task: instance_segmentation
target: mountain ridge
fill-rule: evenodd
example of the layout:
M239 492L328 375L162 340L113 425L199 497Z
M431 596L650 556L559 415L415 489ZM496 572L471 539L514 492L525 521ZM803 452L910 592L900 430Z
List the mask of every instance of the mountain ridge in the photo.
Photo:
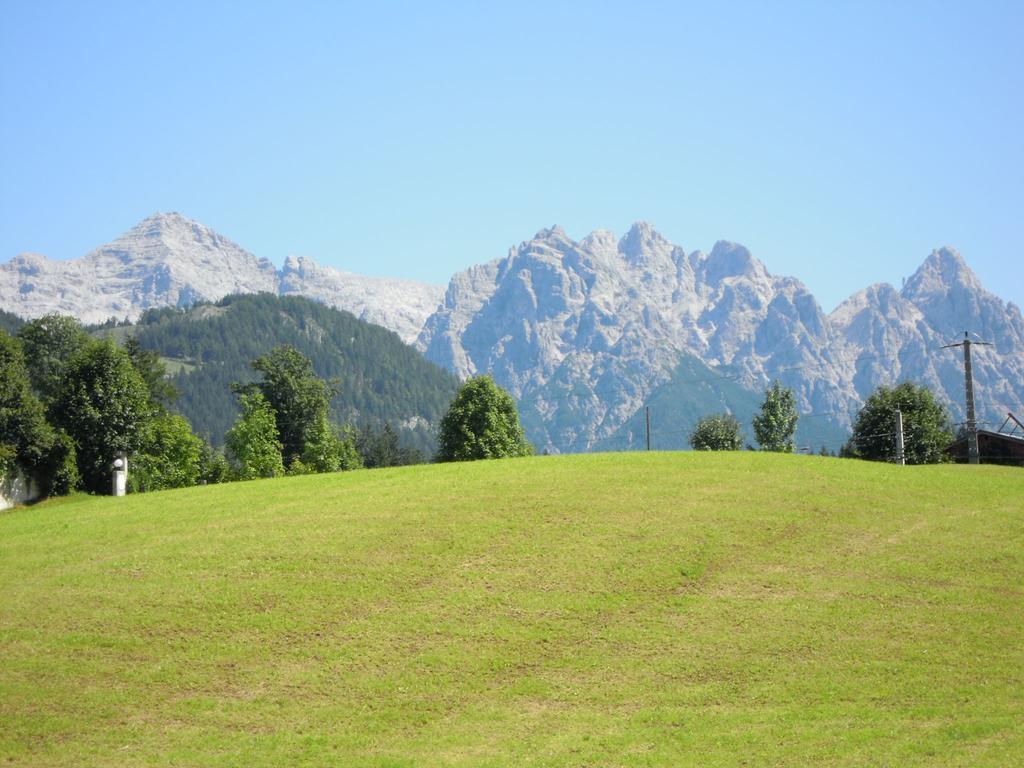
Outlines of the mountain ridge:
M322 266L307 257L288 256L280 271L268 259L255 256L211 228L176 212L152 214L116 239L76 259L60 260L25 252L0 265L0 306L29 319L50 312L70 313L85 323L101 323L111 318L136 320L145 310L167 306L186 307L198 301L217 301L225 296L242 293L265 293L308 296L394 331L407 342L413 341L424 321L440 300L442 288L412 281L367 277Z
M958 418L961 414L963 377L960 360L940 347L965 327L1002 338L993 358L975 364L980 410L992 417L1024 401L1024 326L1019 309L985 290L960 254L950 246L934 250L899 291L884 283L857 291L827 315L800 279L772 274L746 247L722 239L707 253L675 246L645 222L636 222L622 238L599 229L574 242L560 226L543 229L499 259L454 275L441 306L427 321L416 345L430 359L463 377L487 371L524 403L532 439L551 449L586 450L614 438L658 389L673 379L675 367L686 353L755 392L776 378L794 389L802 413L831 417L832 427L848 428L861 402L876 386L911 377L936 389Z
M280 270L203 225L178 214L157 214L81 259L59 263L35 254L21 254L0 267L0 306L25 317L60 310L94 322L159 306L184 306L238 292L306 296L392 330L431 360L462 377L487 372L519 399L530 437L541 450L586 450L614 438L652 398L690 412L692 404L714 402L706 393L685 403L687 381L678 381L680 363L689 356L748 391L761 392L775 377L794 389L800 411L823 420L822 436L847 428L863 400L876 386L910 378L935 389L957 418L962 418L962 360L941 346L969 330L996 344L974 358L979 414L993 420L1024 403L1024 321L1019 308L986 290L960 253L949 245L933 250L899 289L882 282L856 291L827 314L799 278L773 274L746 246L722 239L708 251L689 251L665 238L649 222L637 221L621 236L600 228L576 241L558 224L540 230L501 257L458 272L444 289L408 281L366 277L325 267L306 257L288 255ZM722 399L725 409L748 410L747 397ZM76 306L91 307L93 316L75 310Z

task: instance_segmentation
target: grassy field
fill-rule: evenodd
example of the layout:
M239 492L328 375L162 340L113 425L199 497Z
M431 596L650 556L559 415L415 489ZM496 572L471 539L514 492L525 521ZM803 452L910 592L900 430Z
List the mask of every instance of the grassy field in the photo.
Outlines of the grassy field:
M114 499L79 497L0 514L0 765L95 766L411 766L1020 765L1024 760L1024 471L997 467L898 467L835 459L754 454L635 453L523 459L260 481Z

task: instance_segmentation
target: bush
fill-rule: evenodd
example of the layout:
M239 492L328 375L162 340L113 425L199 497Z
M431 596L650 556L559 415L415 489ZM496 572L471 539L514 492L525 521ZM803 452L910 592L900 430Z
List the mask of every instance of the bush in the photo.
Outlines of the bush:
M224 454L210 445L207 441L203 439L200 450L200 471L199 482L205 484L214 484L228 482L231 474L230 465Z
M733 451L742 450L743 444L740 423L736 417L731 414L725 413L703 417L690 435L689 442L693 450L720 451Z
M64 430L54 430L52 441L38 467L36 477L44 496L55 496L66 495L78 487L81 481L74 442Z
M349 430L335 430L323 413L307 434L307 440L300 457L295 458L289 468L289 474L319 473L351 470L361 468L362 464L355 446L355 441ZM293 470L295 464L302 464L301 468Z

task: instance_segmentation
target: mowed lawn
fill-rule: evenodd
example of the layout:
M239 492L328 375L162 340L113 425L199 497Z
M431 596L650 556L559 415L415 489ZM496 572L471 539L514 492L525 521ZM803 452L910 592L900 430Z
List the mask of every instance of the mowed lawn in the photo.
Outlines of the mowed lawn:
M1024 765L1024 470L993 467L900 467L816 457L679 452L550 457L369 471L224 485L116 499L75 497L0 514L0 765L91 766L443 766Z

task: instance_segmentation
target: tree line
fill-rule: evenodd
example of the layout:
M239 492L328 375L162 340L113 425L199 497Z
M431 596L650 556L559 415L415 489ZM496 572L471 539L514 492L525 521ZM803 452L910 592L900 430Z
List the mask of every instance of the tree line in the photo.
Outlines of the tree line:
M896 458L897 448L895 413L898 409L902 413L904 428L904 457L907 464L937 463L949 460L945 450L954 439L952 419L947 409L928 387L910 382L903 382L893 387L880 386L870 395L854 419L851 436L838 452L839 457L889 462ZM752 420L754 435L762 450L793 453L795 447L794 438L798 418L794 393L776 380L766 392L760 411ZM696 450L741 450L745 444L740 422L730 413L708 415L699 421L689 437L690 446ZM833 455L823 445L820 455Z
M188 420L171 409L177 393L157 352L143 348L133 336L120 345L113 338L94 339L73 318L52 314L20 325L14 336L0 329L0 475L6 476L17 469L36 482L44 497L78 490L99 494L110 491L112 461L120 452L130 456L129 491L138 492L254 478L416 463L427 460L421 451L401 445L398 434L390 425L335 426L328 418L330 399L337 392L338 382L317 377L308 358L290 346L281 346L250 362L258 381L236 382L232 387L242 411L228 432L226 449L222 451L195 434Z
M339 380L317 377L310 359L290 345L281 345L250 361L254 379L230 385L241 411L227 432L223 452L195 433L187 419L171 409L177 393L158 354L130 336L121 346L111 338L93 339L73 318L52 314L20 325L14 336L0 329L0 475L17 468L36 481L44 495L60 495L76 489L102 494L110 489L112 460L120 453L130 456L129 491L138 492L209 483L418 463L429 458L421 451L402 446L393 427L337 425L330 420L330 402L340 389ZM860 410L841 456L890 461L895 455L894 410L902 410L905 427L904 452L908 464L942 461L953 434L949 413L927 388L906 382L894 387L879 387ZM462 461L531 455L534 450L525 437L514 400L488 375L473 377L459 387L440 423L435 461ZM762 450L792 452L798 417L793 392L776 381L769 387L751 428ZM738 419L727 413L703 417L689 436L695 450L741 450L745 442Z

